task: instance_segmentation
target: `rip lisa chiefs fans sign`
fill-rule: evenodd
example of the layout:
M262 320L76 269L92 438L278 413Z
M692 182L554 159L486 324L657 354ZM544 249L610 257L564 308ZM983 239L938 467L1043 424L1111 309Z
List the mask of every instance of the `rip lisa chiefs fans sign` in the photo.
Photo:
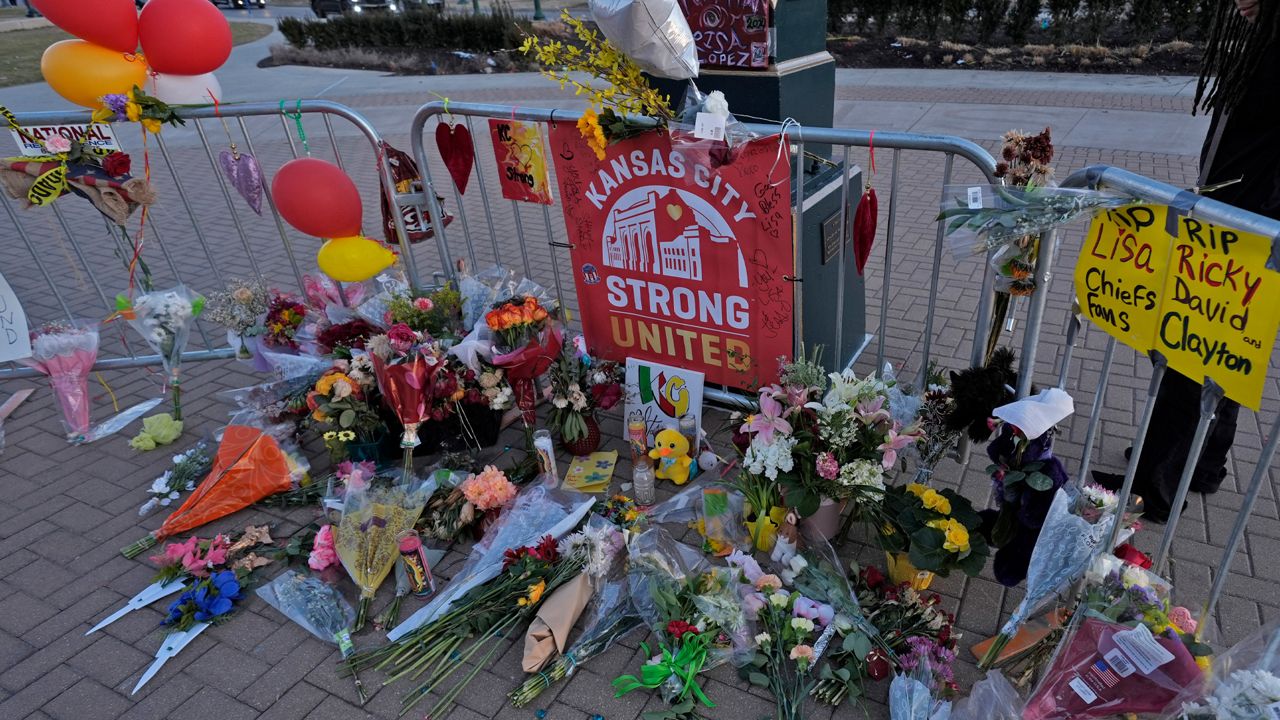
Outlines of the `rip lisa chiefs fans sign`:
M572 123L558 123L550 133L585 335L593 351L608 359L624 361L628 356L703 372L707 381L746 389L776 381L777 358L793 353L792 288L786 277L794 273L788 161L785 152L779 160L779 138L764 138L735 148L731 162L715 167L706 151L675 143L666 132L649 132L608 146L605 160L599 161Z
M1077 301L1084 316L1122 342L1140 351L1157 350L1166 357L1170 368L1199 383L1209 377L1222 387L1226 396L1257 411L1259 406L1280 318L1280 274L1266 268L1272 239L1206 223L1166 206L1134 205L1097 215L1090 228L1074 273Z

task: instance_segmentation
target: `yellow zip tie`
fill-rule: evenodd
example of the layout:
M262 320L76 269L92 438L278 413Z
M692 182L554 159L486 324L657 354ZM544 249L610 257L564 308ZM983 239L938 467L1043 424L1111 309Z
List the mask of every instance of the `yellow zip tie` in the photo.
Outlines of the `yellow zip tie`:
M114 393L106 382L100 372L94 372L99 382L109 395L113 404L113 411L117 413L119 412L119 408L118 401Z

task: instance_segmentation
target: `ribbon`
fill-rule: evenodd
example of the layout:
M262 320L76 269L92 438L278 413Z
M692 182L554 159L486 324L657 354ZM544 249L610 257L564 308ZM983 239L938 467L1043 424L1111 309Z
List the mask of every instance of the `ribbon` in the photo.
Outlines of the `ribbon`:
M708 656L709 636L690 632L684 635L680 648L674 655L665 646L661 646L661 657L655 662L642 665L640 678L630 675L621 676L612 682L616 690L615 698L619 698L632 691L640 689L657 689L673 677L680 681L681 691L678 697L682 702L692 693L705 707L716 707L705 695L695 677L705 664ZM640 643L644 654L650 655L648 644Z

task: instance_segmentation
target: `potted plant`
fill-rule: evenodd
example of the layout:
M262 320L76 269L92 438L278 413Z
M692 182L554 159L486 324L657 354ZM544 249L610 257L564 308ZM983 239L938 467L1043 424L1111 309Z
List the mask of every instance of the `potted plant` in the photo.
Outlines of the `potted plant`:
M910 483L904 486L889 487L885 493L885 521L879 526L881 543L886 553L890 580L895 583L909 582L917 590L928 588L934 575L948 576L952 570L959 570L970 576L978 575L985 565L989 549L978 530L982 521L967 499L950 489L939 490L917 483Z
M589 455L598 449L601 439L599 426L595 416L596 410L609 410L622 398L622 368L617 362L601 361L578 349L584 344L577 338L553 362L549 371L551 386L551 409L548 422L559 433L563 449L576 456Z

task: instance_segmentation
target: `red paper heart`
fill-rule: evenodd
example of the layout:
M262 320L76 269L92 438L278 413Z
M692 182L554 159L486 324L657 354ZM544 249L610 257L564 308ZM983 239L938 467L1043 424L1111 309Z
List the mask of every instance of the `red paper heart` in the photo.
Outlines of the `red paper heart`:
M464 194L475 161L475 153L470 132L465 125L452 126L446 123L439 123L436 132L436 141L442 159L452 179L460 194Z

